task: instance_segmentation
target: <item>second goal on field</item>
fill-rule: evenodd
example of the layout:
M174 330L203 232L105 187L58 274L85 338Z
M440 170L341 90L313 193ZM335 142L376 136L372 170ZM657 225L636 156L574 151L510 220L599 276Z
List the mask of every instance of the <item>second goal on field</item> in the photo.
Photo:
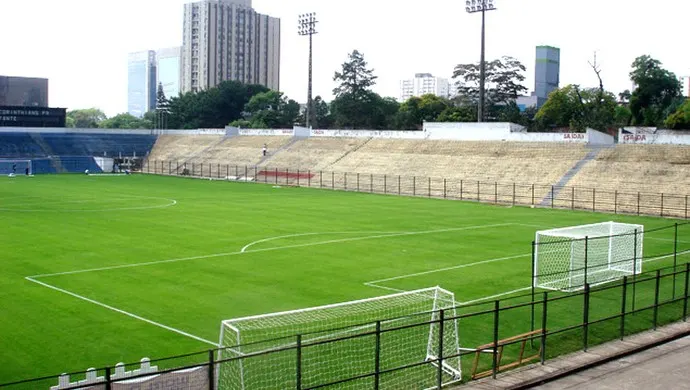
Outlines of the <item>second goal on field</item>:
M583 289L586 283L591 286L619 279L627 275L641 274L642 268L644 225L609 222L599 223L538 231L534 242L533 269L533 286L539 288L564 291L575 291Z

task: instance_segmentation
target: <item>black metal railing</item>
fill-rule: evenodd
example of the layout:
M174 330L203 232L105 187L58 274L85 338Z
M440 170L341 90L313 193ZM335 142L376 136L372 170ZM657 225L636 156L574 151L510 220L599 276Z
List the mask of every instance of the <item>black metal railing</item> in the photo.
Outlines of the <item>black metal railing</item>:
M508 205L517 205L640 215L648 215L688 219L690 210L689 199L690 195L621 191L597 188L500 182L496 181L466 180L455 178L434 178L430 177L305 170L281 167L264 167L178 161L147 161L142 168L143 173L222 179L279 185L397 195L440 198Z

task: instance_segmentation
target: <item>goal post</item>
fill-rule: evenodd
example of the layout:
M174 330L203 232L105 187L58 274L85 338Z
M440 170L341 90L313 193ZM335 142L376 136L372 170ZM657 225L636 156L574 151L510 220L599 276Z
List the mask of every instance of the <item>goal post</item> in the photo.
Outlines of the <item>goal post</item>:
M613 222L599 223L538 231L535 238L533 287L570 292L583 289L585 284L592 286L616 280L628 275L639 274L642 270L644 225L628 224Z
M444 384L461 380L460 352L454 294L439 287L424 289L329 305L222 321L219 348L218 387L225 389L262 389L295 388L299 379L301 387L312 387L354 378L360 378L343 384L347 387L373 383L372 373L377 369L386 372L380 376L380 388L431 388L437 384L439 372ZM439 347L443 347L443 359L440 368L437 363ZM407 365L417 365L411 368L394 370ZM440 322L441 309L444 314L443 326Z
M0 159L0 175L10 175L8 174L25 175L26 173L26 169L29 168L29 174L33 174L32 160L28 159Z

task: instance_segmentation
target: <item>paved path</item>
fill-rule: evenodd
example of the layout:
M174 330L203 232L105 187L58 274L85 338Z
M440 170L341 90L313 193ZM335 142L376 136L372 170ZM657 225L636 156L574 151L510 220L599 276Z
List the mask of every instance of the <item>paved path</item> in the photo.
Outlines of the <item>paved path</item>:
M645 389L645 390L662 389L690 389L690 370L688 366L690 359L690 336L651 349L638 354L629 356L555 381L535 388L543 390L554 390L559 389L582 390Z

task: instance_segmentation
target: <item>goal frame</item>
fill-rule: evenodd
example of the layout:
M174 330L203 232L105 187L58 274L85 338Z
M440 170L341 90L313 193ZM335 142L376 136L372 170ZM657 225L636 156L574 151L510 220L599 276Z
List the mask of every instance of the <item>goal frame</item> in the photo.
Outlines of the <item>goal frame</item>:
M558 291L572 292L581 290L585 288L584 283L580 284L575 283L574 278L582 278L586 280L591 275L607 271L619 272L621 276L616 276L586 284L594 286L617 280L626 275L636 275L642 273L642 268L644 232L644 225L623 223L609 221L599 223L580 225L537 231L533 245L533 264L532 287ZM540 271L540 247L551 244L564 244L569 242L569 262L567 268L560 271L567 272L567 276L545 283L540 283L540 279L545 275ZM606 264L594 264L592 268L600 268L599 270L591 272L587 268L586 260L582 275L577 274L576 253L584 249L585 253L585 260L590 254L590 249L586 244L607 238ZM628 261L617 261L613 246L615 237L624 237L627 236L634 236L633 250ZM607 225L608 229L606 233L594 233L590 235L568 233L568 231L585 229L591 227L601 227ZM551 242L542 242L539 237L553 237L561 240ZM628 227L627 231L623 233L613 232L616 226ZM564 287L555 287L548 285L568 280ZM604 265L607 268L601 269Z
M425 361L438 368L438 349L439 341L434 341L439 335L439 327L444 326L447 331L450 325L452 333L452 346L445 342L447 336L444 331L444 356L454 356L442 362L441 370L453 379L444 384L456 383L462 379L462 372L459 357L460 349L458 322L456 311L457 304L453 293L438 286L429 288L403 292L369 298L326 305L238 318L221 321L221 326L219 343L218 360L223 360L222 351L226 349L239 356L259 354L275 350L275 347L248 353L240 351L240 347L248 344L242 337L242 331L238 323L248 321L273 318L349 306L353 306L400 297L427 294L430 303L433 301L428 310L413 312L402 313L398 316L376 318L366 322L361 322L339 327L335 325L328 328L301 332L297 329L287 336L277 336L288 341L291 337L293 339L276 348L280 349L297 345L295 341L298 335L306 336L331 332L327 337L337 341L342 333L344 339L368 332L375 327L376 323L392 322L410 317L420 316L420 325L428 322L429 329L426 341ZM242 384L241 388L245 390L245 376L244 359L240 358L238 363L239 369L239 380ZM229 337L235 341L236 345L224 345L224 340L228 331L234 332L235 337ZM439 292L453 300L445 305L439 305L439 301L444 301L449 299L439 297ZM443 318L451 318L440 323L440 310L449 313ZM457 359L457 366L450 365L449 360ZM220 381L220 366L216 375L217 381ZM262 342L254 340L249 344ZM452 355L445 351L452 349ZM433 291L433 299L429 296ZM273 341L269 337L266 341ZM324 336L314 338L317 340Z
M22 158L24 159L1 158L0 159L0 164L5 164L5 163L9 164L16 163L24 163L28 165L29 169L29 175L33 175L33 161L30 159ZM18 176L24 176L25 174L25 168L23 168L15 174ZM5 174L10 174L14 172L8 172L6 173L2 173ZM11 167L9 170L11 171Z

